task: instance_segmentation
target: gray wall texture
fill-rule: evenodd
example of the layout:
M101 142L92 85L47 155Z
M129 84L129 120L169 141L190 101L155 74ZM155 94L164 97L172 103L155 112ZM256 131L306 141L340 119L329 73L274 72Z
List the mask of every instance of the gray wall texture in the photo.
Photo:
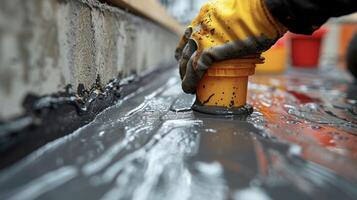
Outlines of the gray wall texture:
M173 52L178 38L175 34L156 24L146 19L137 17L122 10L100 3L96 0L2 0L0 8L0 120L8 119L23 113L21 104L26 94L31 93L42 95L53 93L63 89L66 85L71 84L75 90L80 82L88 89L95 81L96 77L100 74L102 85L106 84L111 79L117 77L119 73L124 76L132 72L139 72L173 64Z

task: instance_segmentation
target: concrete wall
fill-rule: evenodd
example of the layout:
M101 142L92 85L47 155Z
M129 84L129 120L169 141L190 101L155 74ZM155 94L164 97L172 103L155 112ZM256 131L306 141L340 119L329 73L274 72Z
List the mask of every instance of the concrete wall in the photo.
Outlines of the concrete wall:
M144 70L174 64L173 53L177 40L176 35L162 27L148 20L134 16L122 10L102 4L95 0L3 0L0 7L0 119L6 119L22 114L21 104L26 94L33 93L40 95L49 94L63 89L67 84L71 84L75 90L80 83L89 88L95 81L99 74L103 85L120 73L126 75L132 72L140 72Z

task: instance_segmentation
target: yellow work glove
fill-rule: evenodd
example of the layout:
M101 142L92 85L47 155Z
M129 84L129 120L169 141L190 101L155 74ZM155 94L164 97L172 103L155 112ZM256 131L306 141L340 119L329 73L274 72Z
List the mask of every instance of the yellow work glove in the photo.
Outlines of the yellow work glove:
M211 64L216 61L219 61L247 56L255 55L259 56L263 52L269 49L279 38L283 36L287 29L272 17L268 9L266 8L264 0L212 0L205 4L198 15L187 29L176 50L175 58L180 62L180 74L183 81L181 86L186 93L195 93L197 84Z

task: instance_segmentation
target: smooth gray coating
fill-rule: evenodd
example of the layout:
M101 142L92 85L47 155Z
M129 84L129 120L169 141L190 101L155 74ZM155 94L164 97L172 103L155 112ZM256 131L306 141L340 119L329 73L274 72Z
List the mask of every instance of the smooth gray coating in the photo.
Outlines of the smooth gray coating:
M205 106L201 103L197 101L193 104L192 109L192 110L198 112L206 114L215 115L230 115L247 116L253 113L253 108L250 104L249 106L248 104L238 108L231 108L216 106Z
M238 118L234 116L211 116L189 110L195 97L181 93L180 82L177 71L168 71L116 105L104 111L93 122L70 135L50 143L10 168L0 172L0 199L216 199L256 199L260 200L279 199L357 199L357 176L356 119L356 94L348 95L348 91L353 91L354 86L349 83L344 73L330 70L329 72L290 72L286 75L270 76L255 76L250 83L248 103L254 106L255 112L247 118Z

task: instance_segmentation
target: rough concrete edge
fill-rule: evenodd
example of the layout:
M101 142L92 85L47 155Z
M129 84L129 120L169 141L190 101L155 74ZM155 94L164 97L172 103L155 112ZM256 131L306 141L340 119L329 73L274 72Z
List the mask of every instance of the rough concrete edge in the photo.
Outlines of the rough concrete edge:
M61 72L61 82L56 82L48 87L36 87L37 85L33 83L27 88L20 91L21 98L17 98L16 106L7 106L10 107L16 107L20 108L24 97L29 91L40 95L44 95L61 90L65 85L71 83L73 87L77 87L79 83L83 83L87 89L90 89L91 85L94 81L97 74L100 74L103 81L101 86L103 86L116 75L121 72L124 77L132 71L126 70L133 68L133 70L140 71L149 68L155 68L164 63L171 64L173 60L169 60L165 59L161 60L156 59L156 53L152 57L153 54L143 50L138 51L138 55L130 59L124 59L128 61L118 61L121 63L114 63L115 65L109 76L105 74L109 71L109 65L100 65L102 60L98 59L99 57L107 55L101 54L102 47L101 40L94 40L93 46L99 47L90 52L95 54L92 65L89 65L86 69L93 66L98 68L88 75L91 79L85 79L91 81L82 81L86 78L87 74L77 72L75 66L85 66L87 65L80 63L75 63L75 58L65 56L72 53L71 50L61 52L63 61L58 66L60 67L59 72ZM104 3L101 3L97 0L55 0L62 4L73 2L86 8L84 9L90 11L92 16L88 21L92 26L98 26L93 28L100 28L103 24L102 20L97 24L93 23L99 21L97 18L103 17L109 13L110 17L116 20L121 20L125 21L124 24L130 24L129 28L118 31L119 37L120 38L124 37L125 33L132 37L131 33L138 37L137 42L126 41L127 39L119 39L124 44L117 47L118 51L125 52L115 56L121 59L126 58L127 54L122 48L126 47L125 45L134 43L132 50L138 49L136 43L145 42L139 37L143 37L149 34L150 41L155 38L157 31L153 31L159 29L160 34L162 33L165 39L169 39L176 36L170 31L160 27L159 24L150 21L145 18L136 16L121 9L122 8L113 7ZM66 29L63 34L59 34L55 42L76 40L73 35L75 33ZM10 120L15 117L22 114L23 110L19 109L8 113L8 115L0 115L0 120L5 121ZM91 39L104 38L100 36L107 34L100 29L93 31ZM140 33L140 31L131 31L132 26L145 28L149 30L148 33ZM162 46L166 49L172 47L172 52L173 50L174 44L167 45L163 45L161 41L160 45L154 45L155 49L160 49ZM64 42L65 47L72 47L72 43L68 46L68 44ZM147 59L147 57L154 58L160 62L153 61L153 59ZM130 62L137 58L138 62ZM76 7L79 5L73 5L69 8ZM73 20L65 22L71 24ZM55 21L55 23L60 23L64 21ZM47 69L52 65L46 65ZM44 81L50 82L50 78ZM135 63L129 66L128 63ZM66 69L62 70L63 65ZM2 106L1 111L5 110ZM68 38L59 36L68 36ZM26 83L21 83L22 85L26 85ZM45 90L37 89L38 88L46 89ZM6 99L12 102L10 98ZM78 76L78 74L85 74L83 75ZM93 16L97 17L93 20ZM124 30L124 34L120 32ZM118 38L115 42L119 42ZM76 72L74 75L72 71ZM7 105L5 102L3 105ZM55 20L59 17L53 19ZM78 69L82 69L82 67ZM73 48L66 48L71 49Z
M143 24L142 21L142 19L144 19L148 22L143 25L149 23L154 24L163 28L167 31L175 34L178 35L178 32L175 32L173 31L169 28L163 25L143 16L138 16L133 13L129 12L128 10L124 10L121 8L116 7L105 2L100 2L97 0L77 0L80 2L88 6L93 9L95 8L100 10L101 11L107 11L117 15L121 17L124 17L129 14L137 24Z
M159 3L158 1L154 0L136 0L132 1L128 0L100 0L101 2L105 2L109 4L117 7L122 8L137 15L142 16L148 19L153 21L158 24L162 25L165 28L178 34L179 35L183 34L184 30L184 26L181 25L175 18L168 14L167 10L165 10L164 6Z

